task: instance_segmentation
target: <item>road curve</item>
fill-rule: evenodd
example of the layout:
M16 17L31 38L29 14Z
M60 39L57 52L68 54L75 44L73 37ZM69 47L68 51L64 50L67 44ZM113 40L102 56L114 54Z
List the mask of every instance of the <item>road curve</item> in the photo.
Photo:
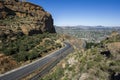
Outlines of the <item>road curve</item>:
M65 42L65 47L61 48L61 49L54 52L48 55L33 62L27 65L19 67L20 68L15 69L4 74L0 75L0 80L18 80L30 74L34 71L40 68L45 67L43 66L47 64L50 63L50 61L57 57L56 61L55 62L56 64L53 65L55 65L58 64L56 62L58 62L59 61L69 53L72 51L73 51L73 49L71 45L69 43ZM50 69L51 66L46 66ZM47 71L43 71L44 73ZM52 65L53 63L50 64Z

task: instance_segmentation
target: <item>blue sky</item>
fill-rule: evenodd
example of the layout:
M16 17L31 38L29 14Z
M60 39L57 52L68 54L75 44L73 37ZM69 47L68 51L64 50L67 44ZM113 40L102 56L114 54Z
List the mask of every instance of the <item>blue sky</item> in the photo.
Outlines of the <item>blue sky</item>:
M63 26L81 25L96 26L96 25L111 26L120 26L120 0L27 0L33 3L37 4L41 6L47 11L52 14L54 21L54 25Z

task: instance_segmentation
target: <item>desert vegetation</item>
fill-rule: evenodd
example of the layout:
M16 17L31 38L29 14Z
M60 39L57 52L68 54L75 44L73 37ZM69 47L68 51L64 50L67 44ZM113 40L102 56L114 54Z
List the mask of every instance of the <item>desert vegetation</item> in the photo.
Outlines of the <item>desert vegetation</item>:
M15 62L19 65L19 62L23 62L22 63L27 61L31 61L37 58L39 58L43 56L48 54L51 51L55 50L59 48L61 48L61 46L62 46L60 41L59 42L57 40L59 39L60 40L60 37L58 34L44 33L42 34L36 34L32 36L26 36L28 35L20 36L18 34L18 36L10 38L2 37L1 36L0 51L1 53L0 54L6 56L6 57L8 56L12 57L10 59ZM7 64L5 63L3 63L7 61L5 61L1 63L1 68L4 68L4 65L2 65L3 64ZM2 56L0 62L2 61ZM8 66L10 62L11 65L10 61L8 64L7 62ZM3 59L6 60L8 59ZM8 68L7 70L9 70Z
M119 80L120 78L120 67L119 69L120 63L120 48L119 46L120 42L120 38L118 37L120 34L116 34L118 35L110 35L109 39L107 39L107 38L99 43L86 43L86 48L83 50L77 49L76 48L74 53L70 54L63 60L48 74L41 79L40 80L72 80ZM111 41L108 40L110 39ZM59 74L60 73L62 74Z
M9 40L9 41L2 38L1 49L0 49L4 54L8 56L11 55L16 59L14 60L20 61L24 61L33 59L41 56L42 53L45 53L51 50L59 47L60 49L61 45L59 43L55 43L56 39L58 38L57 34L51 34L43 33L45 34L40 34L32 36L25 36L25 35L21 37L18 36L15 40Z

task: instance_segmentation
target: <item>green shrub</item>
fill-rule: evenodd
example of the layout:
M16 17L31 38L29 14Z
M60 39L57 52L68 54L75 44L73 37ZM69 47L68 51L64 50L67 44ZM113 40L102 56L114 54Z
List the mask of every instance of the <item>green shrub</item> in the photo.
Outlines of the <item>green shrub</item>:
M30 52L28 56L28 60L32 60L38 57L39 57L39 55L37 51L33 51L31 52Z
M22 61L24 61L28 60L28 53L26 52L21 52L12 57L16 58L14 59L17 60L18 62Z

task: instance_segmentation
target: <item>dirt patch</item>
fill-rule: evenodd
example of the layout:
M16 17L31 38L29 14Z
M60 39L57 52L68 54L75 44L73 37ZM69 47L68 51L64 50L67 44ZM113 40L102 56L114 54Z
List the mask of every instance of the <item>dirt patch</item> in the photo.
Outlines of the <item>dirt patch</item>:
M12 60L14 59L9 56L5 56L4 54L0 54L0 74L1 74L9 70L11 70L11 68L13 68L17 67L17 62L14 60Z
M107 47L110 51L113 56L116 60L120 60L120 42L113 42L115 43L111 43L107 44Z

